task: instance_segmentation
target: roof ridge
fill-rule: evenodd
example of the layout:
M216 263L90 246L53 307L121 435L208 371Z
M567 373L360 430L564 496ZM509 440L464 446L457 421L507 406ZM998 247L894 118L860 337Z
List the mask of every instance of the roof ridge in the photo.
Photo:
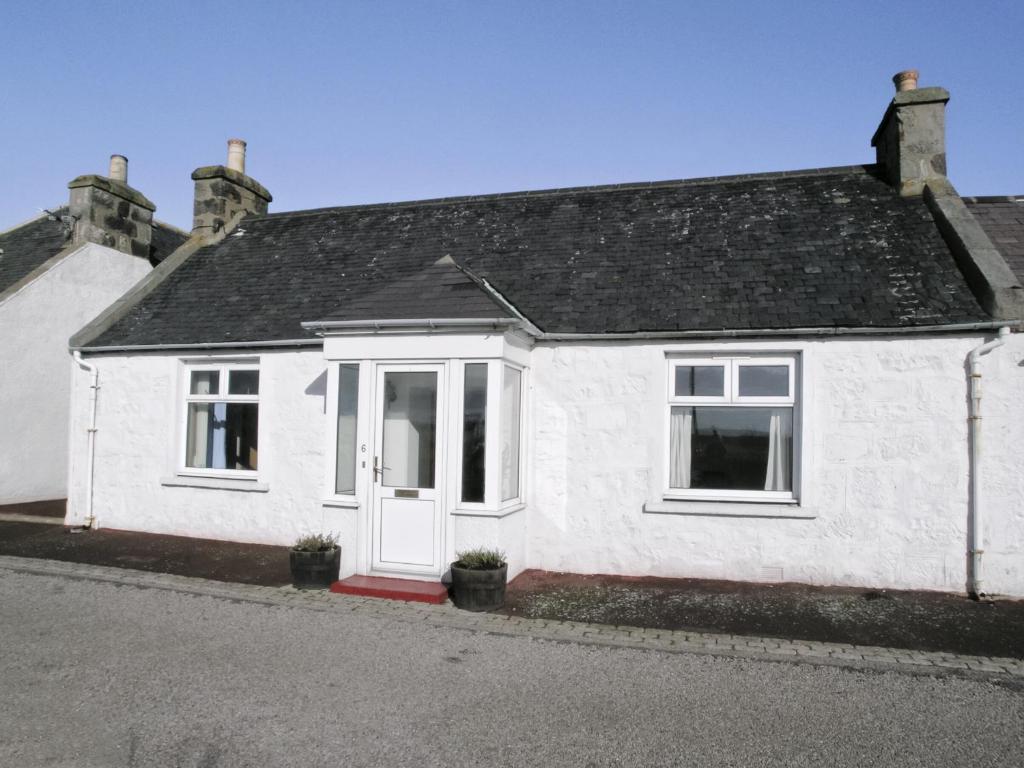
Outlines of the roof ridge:
M961 199L968 203L989 203L1012 202L1010 203L1024 202L1024 195L995 195L993 196L963 196Z
M55 208L51 211L47 209L41 209L39 213L30 218L13 225L6 229L0 230L0 236L6 235L16 230L40 220L45 217L52 217L53 214L63 209L69 208L67 203Z
M187 238L191 235L191 232L164 221L154 218L153 223L167 229L175 232Z
M591 192L605 192L707 185L717 183L731 183L750 180L783 179L846 174L852 172L870 173L879 167L875 164L857 164L852 165L792 170L666 180L557 188L434 198L389 202L368 203L269 213L259 217L249 217L261 219L310 216L333 211L370 210L462 203L474 203L505 199L547 197L570 193Z

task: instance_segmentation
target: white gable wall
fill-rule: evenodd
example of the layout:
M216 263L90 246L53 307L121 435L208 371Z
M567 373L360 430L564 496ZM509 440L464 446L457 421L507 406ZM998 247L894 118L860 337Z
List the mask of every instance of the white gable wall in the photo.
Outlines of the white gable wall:
M147 261L96 244L87 244L68 255L0 304L0 453L0 504L65 497L67 483L69 372L68 338L105 309L152 269Z
M492 543L510 550L517 566L590 573L610 573L963 591L965 586L968 462L965 358L986 337L979 335L885 339L867 337L777 342L540 344L531 351L525 510L496 519L452 518L456 548ZM266 489L257 492L164 485L176 460L181 395L178 355L91 356L100 371L95 510L99 526L287 545L302 533L324 530L342 534L344 574L356 571L361 511L322 504L328 440L323 374L328 365L320 348L299 352L260 351L260 482ZM802 359L802 480L799 506L677 501L672 513L643 511L661 503L667 351L796 351ZM982 358L984 381L985 581L989 593L1024 595L1024 479L1018 447L1024 443L1024 342L1015 334L1006 346ZM83 521L89 376L80 371L74 380L71 523Z

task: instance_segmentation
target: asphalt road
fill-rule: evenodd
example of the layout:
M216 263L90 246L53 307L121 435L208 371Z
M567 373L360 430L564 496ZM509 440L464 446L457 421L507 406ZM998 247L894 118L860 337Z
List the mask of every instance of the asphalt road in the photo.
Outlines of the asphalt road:
M731 659L606 648L479 634L357 614L325 613L83 580L0 571L0 766L163 766L546 766L1020 766L1024 752L1024 693L989 683Z

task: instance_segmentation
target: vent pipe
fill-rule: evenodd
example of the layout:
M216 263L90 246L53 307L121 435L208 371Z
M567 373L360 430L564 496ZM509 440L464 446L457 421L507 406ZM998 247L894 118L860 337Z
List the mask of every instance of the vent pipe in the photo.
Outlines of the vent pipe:
M112 180L127 184L127 168L128 160L124 155L114 154L110 156L108 177Z
M232 170L245 174L245 165L246 143L243 139L233 138L228 140L228 152L227 167Z

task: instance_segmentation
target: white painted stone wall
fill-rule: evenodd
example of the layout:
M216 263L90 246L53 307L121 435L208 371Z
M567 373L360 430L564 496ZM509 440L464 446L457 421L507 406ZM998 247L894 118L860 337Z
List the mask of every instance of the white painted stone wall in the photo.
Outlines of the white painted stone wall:
M29 284L0 303L0 504L65 497L67 484L69 373L71 359L68 350L68 338L105 309L151 270L149 262L99 245L87 244L67 256Z
M987 337L977 336L853 340L843 337L807 342L686 344L627 343L540 345L532 352L532 476L527 548L530 567L571 572L670 576L958 591L965 589L968 465L965 356ZM800 351L803 360L803 479L799 520L758 515L786 514L787 507L693 501L677 503L678 514L644 513L644 504L662 501L666 419L666 351L702 353L710 351ZM984 387L985 579L991 593L1024 595L1024 466L1020 446L1024 444L1024 340L1016 334L1007 346L983 358Z
M97 421L94 510L98 527L287 546L301 535L320 532L338 533L343 543L342 573L352 573L356 570L357 510L323 506L325 403L325 362L320 350L299 352L275 352L260 355L259 452L258 482L266 492L163 485L163 481L175 477L182 411L181 363L177 355L89 356L100 372L100 400ZM84 523L88 409L88 373L76 374L72 413L73 449L68 524Z
M502 518L454 516L448 522L452 547L499 546L509 554L512 573L526 567L589 573L610 573L963 591L965 586L968 463L965 358L986 337L981 334L892 340L833 338L824 340L703 344L626 343L539 345L532 352L526 475L527 508ZM261 352L260 481L269 489L262 493L164 486L161 480L174 474L181 403L179 359L174 355L92 356L102 373L94 505L99 526L284 545L303 533L325 530L341 533L343 542L360 542L360 510L323 506L327 442L323 376L327 365L319 348L301 352ZM662 501L667 352L798 352L801 358L802 482L799 507L707 502L677 502L674 514L644 512L644 505ZM1024 474L1019 446L1024 442L1024 338L1013 336L1007 346L983 358L984 390L985 579L991 593L1024 596ZM79 371L74 383L72 486L68 522L83 521L88 375ZM343 547L342 575L357 569L357 546Z

